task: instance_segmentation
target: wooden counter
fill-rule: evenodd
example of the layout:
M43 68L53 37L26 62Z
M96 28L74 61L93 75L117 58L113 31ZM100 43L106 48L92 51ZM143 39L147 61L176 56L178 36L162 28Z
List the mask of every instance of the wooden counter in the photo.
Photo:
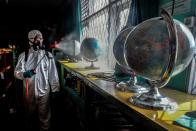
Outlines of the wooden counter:
M169 97L173 99L178 103L178 107L176 111L168 111L144 109L133 105L128 101L129 98L134 95L134 93L126 92L119 91L115 89L115 82L110 82L95 78L88 78L85 76L89 73L109 71L106 68L104 69L93 70L85 69L86 64L82 63L83 62L75 63L69 63L66 61L59 61L59 62L63 67L64 68L78 77L83 80L87 84L94 90L115 104L124 112L129 116L130 114L130 117L138 115L138 119L141 118L145 121L149 121L153 128L154 127L160 128L164 130L179 131L185 131L189 129L187 129L173 124L173 121L179 117L187 112L193 111L196 110L196 96L191 95L178 91L166 88L164 88L160 89L160 92L164 95Z

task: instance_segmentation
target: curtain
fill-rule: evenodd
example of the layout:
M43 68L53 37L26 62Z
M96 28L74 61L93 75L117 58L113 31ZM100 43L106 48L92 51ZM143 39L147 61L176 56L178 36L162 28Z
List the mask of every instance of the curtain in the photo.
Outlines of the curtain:
M127 25L130 25L135 26L143 21L144 21L153 17L157 17L158 15L158 10L159 4L158 0L132 0L131 3L130 10L128 18Z
M75 0L73 1L74 11L74 39L78 41L82 40L81 39L81 9L80 0Z

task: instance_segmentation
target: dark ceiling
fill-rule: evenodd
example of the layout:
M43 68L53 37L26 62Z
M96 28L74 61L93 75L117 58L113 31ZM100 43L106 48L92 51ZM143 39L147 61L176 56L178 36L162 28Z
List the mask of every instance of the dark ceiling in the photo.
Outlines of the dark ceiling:
M10 41L12 42L13 41L19 44L21 44L25 38L27 34L28 31L32 29L37 29L41 30L46 37L48 37L49 33L55 33L56 36L60 34L65 34L72 30L72 25L71 25L73 18L73 1L75 0L0 0L0 47L2 47L7 46ZM52 32L50 31L55 31L56 32Z

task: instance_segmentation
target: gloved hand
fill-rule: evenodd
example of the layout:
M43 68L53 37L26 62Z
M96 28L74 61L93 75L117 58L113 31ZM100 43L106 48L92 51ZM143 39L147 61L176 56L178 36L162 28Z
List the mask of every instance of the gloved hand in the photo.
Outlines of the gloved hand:
M33 76L35 73L36 75L35 70L31 69L32 70L29 70L23 73L23 77L25 78L29 78Z

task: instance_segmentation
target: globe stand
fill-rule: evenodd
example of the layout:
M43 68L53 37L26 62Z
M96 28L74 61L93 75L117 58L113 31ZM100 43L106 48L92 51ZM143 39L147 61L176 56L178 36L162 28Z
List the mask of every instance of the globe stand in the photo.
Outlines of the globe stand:
M143 87L139 85L137 85L137 78L138 77L134 76L132 77L127 81L118 83L116 86L116 88L122 91L126 91L127 90L134 93L142 93L147 92L150 90L147 88Z
M85 69L100 69L100 67L95 67L93 61L91 61L91 65L90 66L86 66Z
M173 100L160 94L160 93L157 87L153 87L155 88L151 88L151 90L149 92L140 94L138 95L132 96L134 97L129 98L129 100L132 104L145 108L161 110L175 110L177 107L177 103Z

